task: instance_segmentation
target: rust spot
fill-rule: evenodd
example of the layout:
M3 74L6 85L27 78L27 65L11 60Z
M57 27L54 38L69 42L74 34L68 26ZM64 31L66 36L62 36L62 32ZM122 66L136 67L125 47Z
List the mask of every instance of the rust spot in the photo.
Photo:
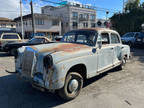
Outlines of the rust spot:
M37 50L36 47L32 46L30 46L32 49Z
M74 52L78 51L82 49L89 48L88 46L79 44L65 43L63 44L61 44L56 46L52 48L45 48L39 51L40 52L42 53L47 52L56 52L60 51L69 52Z

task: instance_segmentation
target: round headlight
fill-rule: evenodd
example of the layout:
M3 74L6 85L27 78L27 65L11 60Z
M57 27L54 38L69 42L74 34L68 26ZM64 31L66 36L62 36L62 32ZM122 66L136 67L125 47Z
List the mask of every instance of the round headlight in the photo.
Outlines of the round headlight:
M44 63L44 67L46 68L50 68L53 64L53 60L51 55L46 55L48 56L45 56L43 61Z

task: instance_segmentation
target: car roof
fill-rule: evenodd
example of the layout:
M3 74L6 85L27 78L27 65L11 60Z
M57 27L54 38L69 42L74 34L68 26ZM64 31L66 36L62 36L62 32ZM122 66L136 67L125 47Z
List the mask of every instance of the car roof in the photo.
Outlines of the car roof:
M42 36L36 36L33 38L44 38L48 40L49 41L51 40L46 37Z
M110 28L104 28L96 27L94 28L87 28L77 29L80 30L93 30L99 32L108 32L119 33L114 30L108 29Z

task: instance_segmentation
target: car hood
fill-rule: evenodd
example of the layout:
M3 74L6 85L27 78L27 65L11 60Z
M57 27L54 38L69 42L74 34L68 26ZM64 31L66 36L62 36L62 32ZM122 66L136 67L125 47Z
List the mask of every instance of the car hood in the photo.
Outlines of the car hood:
M53 43L49 44L45 44L41 45L30 46L31 48L39 52L40 53L46 53L50 52L53 53L62 52L69 53L78 52L85 49L90 48L89 46L80 44L66 43Z
M90 54L91 52L92 54L92 47L85 45L80 44L66 43L50 43L52 44L48 44L38 45L26 47L26 51L31 50L35 51L37 53L36 55L40 57L43 57L49 54L52 55L54 62L64 61L65 60L72 59L78 57L86 56Z

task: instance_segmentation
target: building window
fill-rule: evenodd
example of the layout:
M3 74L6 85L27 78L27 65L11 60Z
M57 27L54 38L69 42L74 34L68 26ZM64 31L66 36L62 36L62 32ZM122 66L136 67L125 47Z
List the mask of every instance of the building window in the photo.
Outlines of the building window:
M83 18L83 14L80 14L79 17L82 18Z
M30 19L29 21L29 25L32 25L32 21Z
M25 21L25 25L27 26L27 21Z
M1 24L1 27L5 28L6 26L6 24Z
M91 23L91 27L96 27L96 24L95 23Z
M77 19L78 17L78 13L77 12L73 12L72 14L74 19Z
M39 18L35 20L36 25L44 25L44 20Z
M93 22L96 18L97 17L93 14L91 15L90 16L90 20L93 20Z
M52 23L53 26L58 26L59 25L59 21L57 20L53 20Z
M42 9L42 14L44 14L44 9Z
M77 28L78 27L78 23L77 22L73 22L73 26L72 24L73 28Z
M88 23L86 22L84 22L83 25L84 28L87 28L88 27Z
M83 15L84 19L88 20L89 15L87 14L85 14Z

